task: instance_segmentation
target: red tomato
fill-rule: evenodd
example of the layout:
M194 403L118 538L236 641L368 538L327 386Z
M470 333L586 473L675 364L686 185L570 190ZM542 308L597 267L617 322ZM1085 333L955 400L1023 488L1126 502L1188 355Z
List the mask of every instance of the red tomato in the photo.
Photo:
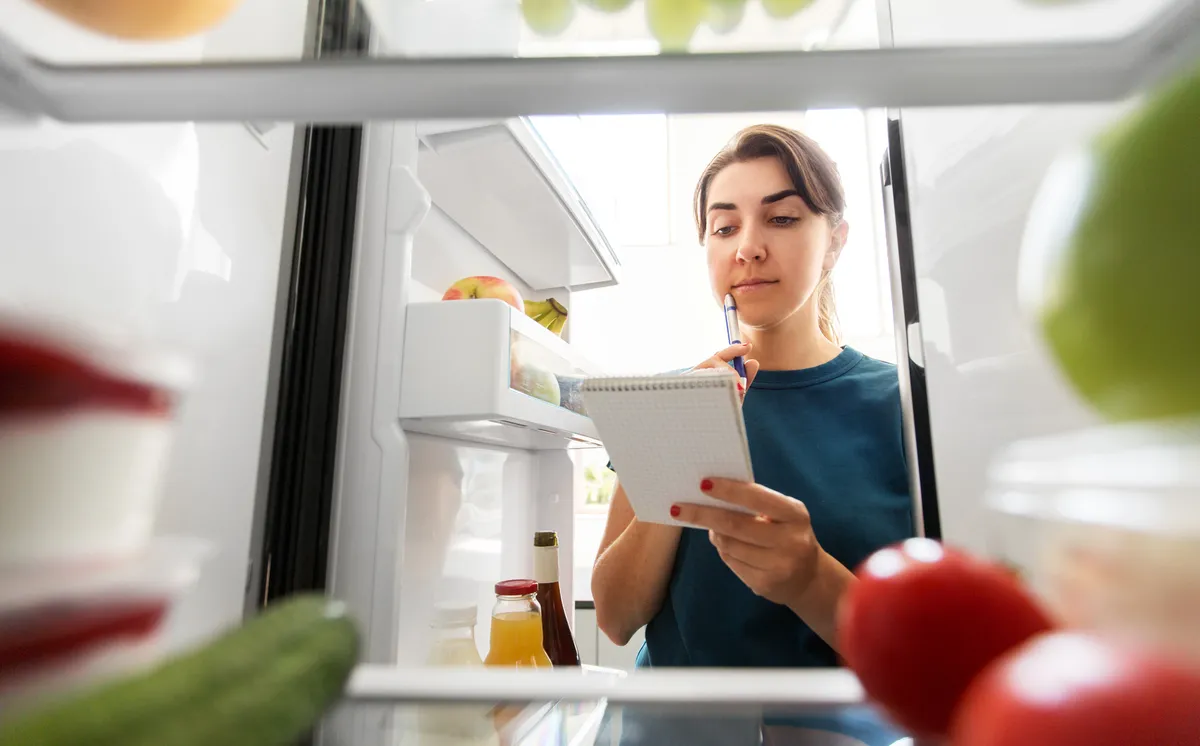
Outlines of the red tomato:
M874 553L857 571L858 581L842 601L838 627L841 655L858 677L867 695L916 737L942 737L948 732L954 709L972 679L994 659L1036 634L1052 628L1052 621L1005 569L928 539L912 539Z
M1079 632L1059 632L1039 636L1001 657L985 670L967 690L953 724L951 743L955 746L1200 746L1200 673L1184 669L1144 652Z

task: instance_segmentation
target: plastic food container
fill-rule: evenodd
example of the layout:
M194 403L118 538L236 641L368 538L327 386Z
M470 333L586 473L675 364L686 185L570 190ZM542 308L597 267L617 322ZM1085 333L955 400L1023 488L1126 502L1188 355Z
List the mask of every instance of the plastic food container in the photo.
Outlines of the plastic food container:
M188 370L180 358L126 344L89 329L0 312L0 567L128 556L147 542L156 516L161 481L168 454L179 395L188 381Z
M1016 444L995 462L987 501L995 516L989 538L1000 559L1014 566L1066 625L1106 631L1200 660L1200 492L1200 420L1114 426Z
M166 539L154 541L134 559L86 569L64 567L41 572L0 571L0 708L7 709L90 685L152 665L160 655L160 642L165 620L185 592L193 586L210 551L209 545L196 540Z

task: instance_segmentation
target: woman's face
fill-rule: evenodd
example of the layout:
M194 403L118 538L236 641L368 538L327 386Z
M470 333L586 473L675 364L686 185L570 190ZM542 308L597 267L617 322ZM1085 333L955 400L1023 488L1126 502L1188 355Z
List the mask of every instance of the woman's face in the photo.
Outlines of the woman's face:
M729 165L715 176L709 185L705 238L711 286L719 303L727 292L735 297L740 323L751 328L771 328L787 320L808 303L824 272L833 268L848 230L844 221L834 230L828 219L811 211L794 188L781 162L772 156Z

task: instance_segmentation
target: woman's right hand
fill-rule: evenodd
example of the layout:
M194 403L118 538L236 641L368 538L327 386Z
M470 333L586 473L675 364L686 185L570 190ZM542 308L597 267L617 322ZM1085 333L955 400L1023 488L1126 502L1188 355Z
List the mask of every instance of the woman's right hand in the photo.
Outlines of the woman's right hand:
M720 370L725 369L732 371L736 374L736 370L732 367L731 362L735 357L743 356L746 375L746 389L751 385L759 368L758 362L748 357L753 345L747 342L732 345L718 352L711 357L694 366L691 370L712 369ZM744 397L745 391L739 388L739 393Z

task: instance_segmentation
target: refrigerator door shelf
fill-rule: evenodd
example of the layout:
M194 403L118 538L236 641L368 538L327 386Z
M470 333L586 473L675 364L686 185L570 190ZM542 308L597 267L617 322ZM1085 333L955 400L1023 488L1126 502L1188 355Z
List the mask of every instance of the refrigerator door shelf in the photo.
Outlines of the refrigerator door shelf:
M598 369L579 355L565 341L507 303L494 299L416 303L408 305L399 418L404 430L530 450L541 450L599 446L598 434L590 418L585 416L575 394L578 382Z
M619 281L619 261L608 240L560 165L525 117L504 120L443 122L422 122L416 127L419 140L418 176L438 208L535 291L565 288L574 290L613 285Z

